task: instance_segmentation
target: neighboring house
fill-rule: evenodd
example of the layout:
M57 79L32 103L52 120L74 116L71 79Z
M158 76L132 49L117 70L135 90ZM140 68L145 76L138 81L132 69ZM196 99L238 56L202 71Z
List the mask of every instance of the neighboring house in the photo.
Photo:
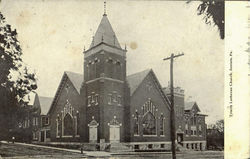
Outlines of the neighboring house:
M205 122L205 118L207 115L200 113L200 110L196 102L189 102L185 103L185 111L184 116L185 128L184 145L186 148L193 149L204 150L206 147L206 132L207 126Z
M39 137L39 141L42 142L46 142L50 141L50 120L48 115L47 114L52 102L53 98L47 97L45 97L39 96L39 100L41 109L40 120L39 118L40 122Z
M19 124L19 128L14 136L16 136L16 140L19 141L25 142L29 142L33 139L37 140L38 138L37 139L39 132L39 119L41 110L40 108L40 104L37 93L31 92L23 98L28 101L27 106L24 107L23 112L22 122L20 123Z
M184 147L188 149L202 150L206 149L206 130L207 126L205 122L205 117L208 115L201 114L200 109L197 104L196 102L185 102L184 97L184 91L183 89L179 87L175 87L174 90L175 110L175 114L176 132L177 142ZM163 89L168 98L170 99L170 91L169 87Z
M27 97L28 99L29 97L29 102L26 108L26 113L23 122L21 126L24 130L26 135L30 136L29 139L25 139L25 141L31 141L29 140L37 141L41 142L50 141L50 136L49 118L47 115L49 109L51 105L52 101L53 98L45 97L40 96L36 93L31 92Z

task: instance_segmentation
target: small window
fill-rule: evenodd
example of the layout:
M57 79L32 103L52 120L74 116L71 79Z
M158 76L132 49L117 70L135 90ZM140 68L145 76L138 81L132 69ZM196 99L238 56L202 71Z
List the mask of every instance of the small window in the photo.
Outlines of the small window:
M45 117L45 125L49 125L49 118L47 117Z
M117 94L115 92L112 97L112 100L114 103L117 102Z
M37 125L36 124L36 118L35 116L32 120L33 122L33 126Z
M195 117L194 117L194 124L195 126L197 122L197 118Z
M121 105L121 96L119 94L117 98L118 105Z
M95 105L98 105L98 94L96 94L95 97Z
M160 147L161 148L165 148L165 144L161 144Z
M50 131L48 129L46 132L46 138L50 138Z
M139 145L134 145L134 149L137 150L139 150Z
M95 103L94 94L92 91L91 99L91 103Z
M88 100L87 100L89 108L91 105L91 96L88 96Z
M151 144L149 144L148 147L150 149L152 149L153 145Z
M121 65L121 64L119 60L115 63L119 66Z

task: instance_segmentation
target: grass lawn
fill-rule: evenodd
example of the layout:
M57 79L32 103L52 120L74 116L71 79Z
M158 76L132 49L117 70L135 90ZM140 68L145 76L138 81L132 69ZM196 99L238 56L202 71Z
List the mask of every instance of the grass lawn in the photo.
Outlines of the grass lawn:
M30 146L17 144L7 143L0 143L0 153L1 157L6 157L22 159L33 158L42 158L46 159L49 158L64 159L68 158L73 159L81 158L85 158L87 157L83 154L65 151L63 150L57 150L46 148ZM223 151L188 151L186 152L182 152L177 154L177 159L223 159L224 157ZM136 153L132 155L117 155L109 157L105 157L105 159L129 159L133 158L138 159L171 159L171 154L169 153ZM92 159L96 157L91 157L90 157Z
M12 144L13 143L6 144L0 143L0 155L3 157L13 157L15 156L19 158L27 158L27 157L31 158L32 155L34 158L43 155L44 158L52 158L53 155L53 158L71 158L70 156L74 156L73 158L80 158L84 155L77 153L64 151L58 150L49 149L45 148L33 147L29 146Z

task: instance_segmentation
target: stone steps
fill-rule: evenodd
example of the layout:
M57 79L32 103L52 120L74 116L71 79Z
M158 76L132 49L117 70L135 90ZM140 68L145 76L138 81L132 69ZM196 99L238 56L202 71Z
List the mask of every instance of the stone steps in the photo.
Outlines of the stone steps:
M110 152L119 152L117 151L122 152L127 152L132 151L129 146L123 143L111 143L110 146Z

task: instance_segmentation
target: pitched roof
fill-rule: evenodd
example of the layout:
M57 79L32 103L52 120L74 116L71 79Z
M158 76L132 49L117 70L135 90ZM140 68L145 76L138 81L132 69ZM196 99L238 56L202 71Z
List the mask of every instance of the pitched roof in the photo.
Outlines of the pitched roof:
M111 25L106 15L104 14L100 23L93 39L92 44L91 42L90 48L91 48L103 42L109 45L117 47L121 49L121 47L116 36L114 31L113 30Z
M195 103L196 102L185 102L185 110L191 110Z
M41 109L41 115L47 115L48 112L52 103L53 99L54 98L49 97L45 97L39 96L39 100Z
M185 110L187 111L191 110L195 105L198 110L198 112L200 112L200 108L198 106L196 102L192 101L193 102L185 102Z
M130 87L130 94L131 96L134 92L136 90L143 80L148 74L151 70L152 69L148 69L143 71L127 76L127 80Z
M80 95L80 91L83 80L83 75L81 74L68 71L65 71L65 73L68 77L69 79L72 83Z

